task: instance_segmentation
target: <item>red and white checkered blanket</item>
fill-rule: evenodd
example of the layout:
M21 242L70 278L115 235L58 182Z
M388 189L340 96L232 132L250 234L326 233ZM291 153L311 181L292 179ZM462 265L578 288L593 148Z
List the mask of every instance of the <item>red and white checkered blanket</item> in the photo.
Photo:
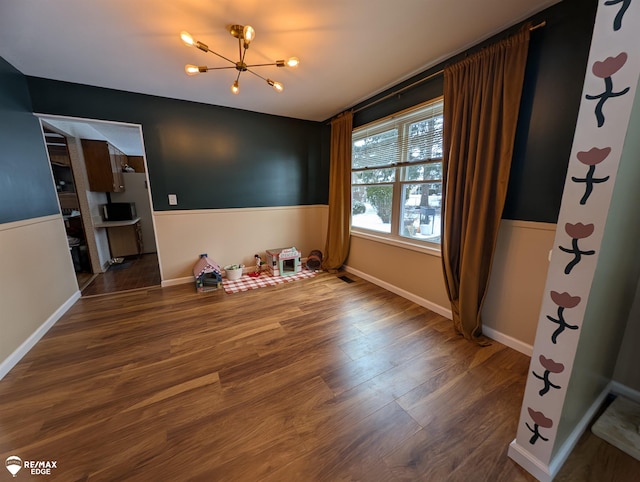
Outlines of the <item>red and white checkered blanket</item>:
M307 270L302 270L301 272L293 275L283 276L272 276L266 272L261 273L259 277L251 277L247 275L243 275L240 279L233 281L223 280L223 286L226 293L235 293L278 284L314 277L316 273L315 271Z

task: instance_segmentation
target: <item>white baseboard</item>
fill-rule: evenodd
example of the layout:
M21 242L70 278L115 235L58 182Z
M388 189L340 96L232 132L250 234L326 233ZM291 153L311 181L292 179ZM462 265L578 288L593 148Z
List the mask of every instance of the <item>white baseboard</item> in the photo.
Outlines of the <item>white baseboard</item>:
M47 332L71 307L81 296L81 292L78 290L64 303L34 332L8 357L0 363L0 381L12 369Z
M506 335L498 331L483 324L482 329L482 333L486 336L515 350L530 357L532 356L533 350L533 346L525 343L519 340L508 335Z
M516 440L512 441L509 447L508 456L541 482L551 482L558 473L575 447L579 440L602 405L606 397L612 389L613 382L610 382L601 392L574 428L565 441L560 447L553 457L548 466L532 455L528 450L517 444Z
M361 271L347 266L344 266L345 271L352 273L372 283L426 308L447 318L452 320L452 314L450 309L443 307L398 287Z
M613 381L611 384L611 390L615 395L619 395L637 403L640 403L640 391L635 390L626 386L619 382Z
M549 471L549 467L544 464L521 446L516 443L518 442L514 439L509 445L508 454L509 457L533 476L540 482L550 482L554 479Z
M161 287L168 287L173 286L190 283L195 283L195 280L193 276L187 276L189 277L178 278L167 280L163 280L161 283Z

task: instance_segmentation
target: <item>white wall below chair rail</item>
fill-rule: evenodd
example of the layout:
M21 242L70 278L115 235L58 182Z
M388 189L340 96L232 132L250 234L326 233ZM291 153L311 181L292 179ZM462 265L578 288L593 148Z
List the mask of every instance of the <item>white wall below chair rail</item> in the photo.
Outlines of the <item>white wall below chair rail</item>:
M0 225L0 244L3 253L2 268L0 272L0 364L0 378L5 375L17 362L57 320L79 296L78 288L62 218L59 214Z
M73 305L81 296L79 289L65 302L41 325L19 346L5 359L0 362L0 380L4 378L11 370L36 344L48 331Z
M154 212L159 261L163 287L192 281L192 269L200 254L206 253L222 267L231 264L254 265L254 254L260 254L266 262L266 250L270 249L295 246L305 258L310 251L316 249L324 252L327 226L328 206L324 205L307 206L177 211L158 211Z

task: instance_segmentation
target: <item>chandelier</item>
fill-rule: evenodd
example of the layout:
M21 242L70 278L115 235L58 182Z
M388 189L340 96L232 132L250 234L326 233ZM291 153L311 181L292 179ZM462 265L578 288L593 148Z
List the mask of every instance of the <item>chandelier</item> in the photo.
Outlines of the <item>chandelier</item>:
M220 54L209 49L207 45L194 39L188 32L181 32L181 39L186 45L195 47L205 52L211 53L219 57L232 64L231 66L217 67L198 66L189 64L185 66L185 72L189 75L194 75L214 70L235 69L238 71L235 80L231 86L231 90L233 94L239 94L239 79L242 72L248 72L258 77L274 88L278 92L282 92L284 88L283 84L268 78L266 78L251 69L255 67L271 66L282 67L296 67L299 63L299 59L293 56L287 60L277 60L271 63L253 64L247 64L245 61L246 52L250 44L255 39L255 30L250 25L231 25L228 30L232 36L238 39L239 61L234 61Z

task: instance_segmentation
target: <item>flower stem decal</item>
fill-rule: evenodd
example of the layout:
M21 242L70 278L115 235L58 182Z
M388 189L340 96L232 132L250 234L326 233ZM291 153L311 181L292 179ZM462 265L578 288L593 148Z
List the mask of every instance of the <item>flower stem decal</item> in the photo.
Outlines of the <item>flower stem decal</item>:
M567 308L573 308L579 304L581 300L581 298L577 296L571 296L568 292L559 293L551 290L550 295L554 303L558 306L557 315L557 319L547 315L547 319L559 325L552 335L551 340L553 344L557 344L557 337L566 329L575 330L579 328L577 325L571 325L566 322L564 318L564 310Z
M595 254L594 250L583 251L579 249L578 240L588 237L594 232L594 224L589 224L585 225L581 223L572 224L567 222L565 225L565 230L572 239L572 247L570 248L559 246L559 249L564 252L569 253L574 255L574 259L568 263L564 270L565 274L569 274L575 265L576 265L581 261L582 257Z
M612 6L618 4L622 4L619 11L616 15L613 26L615 31L619 31L622 26L622 20L627 10L631 3L631 0L609 0L604 3L605 6Z
M560 389L561 387L552 383L549 379L550 373L561 373L564 369L564 365L556 362L552 359L548 359L541 354L539 357L540 364L545 368L545 372L542 376L537 374L536 371L532 372L534 376L544 382L544 387L539 391L539 395L542 396L548 392L550 388Z
M548 441L548 438L543 437L540 433L539 430L540 427L545 428L551 428L553 425L553 421L545 416L542 412L535 411L529 407L527 407L530 416L534 423L534 427L532 429L529 424L525 423L527 427L533 434L532 438L529 441L530 444L534 445L539 438L544 441Z
M582 151L577 153L577 157L580 162L590 167L585 177L585 178L572 177L571 180L577 183L584 182L585 184L585 193L580 201L581 206L585 204L593 190L594 183L595 184L606 182L609 178L609 176L602 178L595 178L594 175L596 165L604 161L611 152L611 148L609 147L601 149L595 147L588 151Z
M605 120L602 110L604 104L609 98L618 97L626 94L631 89L628 87L619 92L613 92L613 86L612 75L616 73L627 62L627 54L623 52L614 57L609 57L603 61L597 61L593 64L592 71L595 76L603 79L605 83L605 90L602 94L594 95L586 94L586 99L590 100L594 100L598 99L595 109L595 113L598 127L603 127Z

